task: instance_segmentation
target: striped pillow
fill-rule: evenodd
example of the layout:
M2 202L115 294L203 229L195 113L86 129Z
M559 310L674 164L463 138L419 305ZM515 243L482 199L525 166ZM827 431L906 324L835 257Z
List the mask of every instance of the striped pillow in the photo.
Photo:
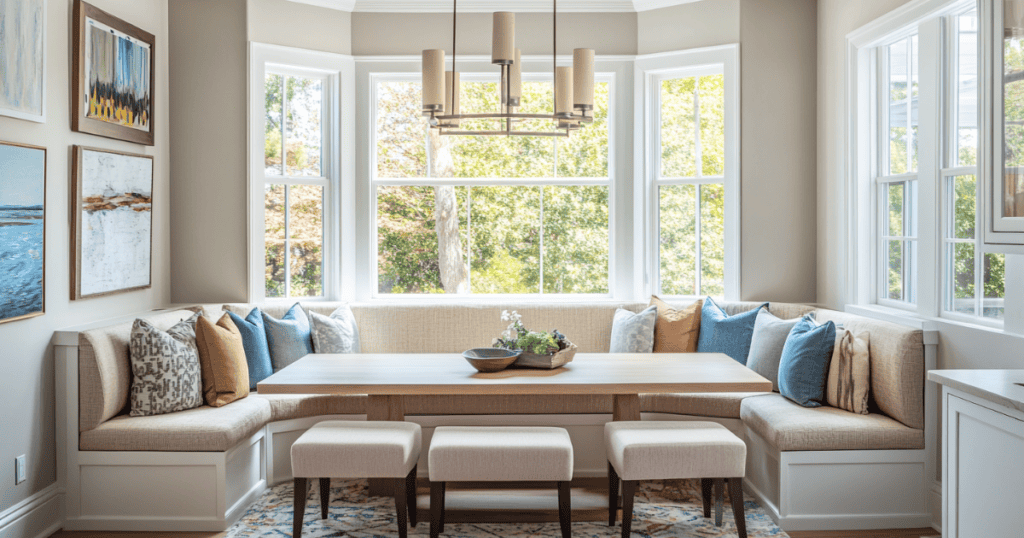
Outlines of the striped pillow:
M830 363L827 391L827 401L830 406L865 415L869 414L868 407L870 384L869 334L865 332L855 335L847 329L837 329L835 346Z

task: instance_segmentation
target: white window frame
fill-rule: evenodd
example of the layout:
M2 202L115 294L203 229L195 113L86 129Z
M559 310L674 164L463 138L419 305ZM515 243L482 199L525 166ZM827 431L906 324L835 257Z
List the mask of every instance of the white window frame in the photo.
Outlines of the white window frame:
M636 274L645 276L638 280L637 296L659 295L669 299L686 300L702 297L699 293L691 295L661 295L660 274L660 206L659 187L686 184L723 184L725 192L724 300L737 301L741 298L740 259L740 96L739 45L735 44L684 51L638 56L635 67L635 94L645 96L636 101L635 117L645 119L636 123L637 151L634 160L635 195L638 209L635 241L644 248L638 249L635 260ZM725 172L723 176L701 177L699 166L695 178L661 178L660 105L662 80L719 73L725 75ZM697 286L700 280L700 255L697 255Z
M610 301L633 300L628 263L623 270L622 258L630 259L633 251L627 240L630 207L623 193L628 185L616 179L623 176L623 152L628 150L619 125L631 122L630 110L631 93L618 82L628 75L633 57L597 56L595 66L595 81L609 83L609 119L608 178L482 178L478 179L376 178L376 94L378 82L392 80L418 81L421 77L420 58L407 56L356 58L359 79L359 101L367 104L359 109L359 122L365 126L366 140L359 140L360 176L358 189L359 207L357 248L361 262L356 271L356 289L354 299L361 302L405 302L466 303L581 301L603 300ZM609 259L608 278L609 292L604 294L379 294L377 251L377 186L414 184L473 186L528 185L534 186L607 185L609 189ZM461 56L457 59L462 81L497 80L498 75L489 56ZM523 80L551 80L551 56L524 56ZM571 56L558 56L559 65L571 64Z
M347 211L353 200L354 162L341 156L354 154L354 63L352 57L252 42L250 46L249 85L248 243L249 269L249 297L252 302L280 302L337 300L353 284L343 277L346 266L352 265L352 256L341 247L354 232L354 211ZM264 188L269 183L292 185L316 185L324 187L323 218L323 296L314 298L298 297L267 298L265 286L265 213ZM277 176L267 176L265 172L265 78L268 72L321 78L325 81L322 114L323 133L321 167L322 178Z

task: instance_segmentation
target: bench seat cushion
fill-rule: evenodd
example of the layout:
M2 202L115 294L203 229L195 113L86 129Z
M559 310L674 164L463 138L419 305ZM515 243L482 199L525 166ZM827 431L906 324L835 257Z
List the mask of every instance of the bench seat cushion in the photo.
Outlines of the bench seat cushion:
M273 394L265 395L256 393L249 397L265 400L270 406L271 416L270 421L274 422L302 418L330 415L359 415L366 414L366 408L368 399L366 395Z
M891 418L878 414L861 415L830 407L804 408L786 399L779 394L754 396L744 399L741 405L741 417L746 425L771 445L781 451L881 450L924 449L924 431L910 428Z
M746 398L766 394L764 393L668 393L664 394L640 394L641 412L656 413L661 413L707 417L739 419L742 400Z
M271 419L271 406L265 399L248 397L218 408L206 406L184 411L155 416L135 417L120 415L104 422L94 429L80 433L80 451L157 451L180 452L225 452L262 428Z

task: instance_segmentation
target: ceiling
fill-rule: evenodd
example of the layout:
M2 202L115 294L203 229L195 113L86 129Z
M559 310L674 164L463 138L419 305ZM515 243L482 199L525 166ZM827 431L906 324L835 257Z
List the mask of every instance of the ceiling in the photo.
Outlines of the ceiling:
M453 0L290 0L292 1L352 12L452 12ZM562 0L558 6L560 12L638 12L694 2L701 0ZM552 0L460 0L459 5L459 12L489 12L512 9L516 12L551 12L553 4Z

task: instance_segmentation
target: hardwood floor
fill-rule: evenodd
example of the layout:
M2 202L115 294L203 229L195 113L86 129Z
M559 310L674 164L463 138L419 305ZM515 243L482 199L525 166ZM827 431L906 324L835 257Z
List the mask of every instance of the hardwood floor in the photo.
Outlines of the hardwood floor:
M792 532L788 534L792 538L928 538L934 536L938 536L935 530L930 529L861 531L842 531L832 532L816 531ZM225 533L125 533L103 532L75 532L59 531L50 538L222 538Z

